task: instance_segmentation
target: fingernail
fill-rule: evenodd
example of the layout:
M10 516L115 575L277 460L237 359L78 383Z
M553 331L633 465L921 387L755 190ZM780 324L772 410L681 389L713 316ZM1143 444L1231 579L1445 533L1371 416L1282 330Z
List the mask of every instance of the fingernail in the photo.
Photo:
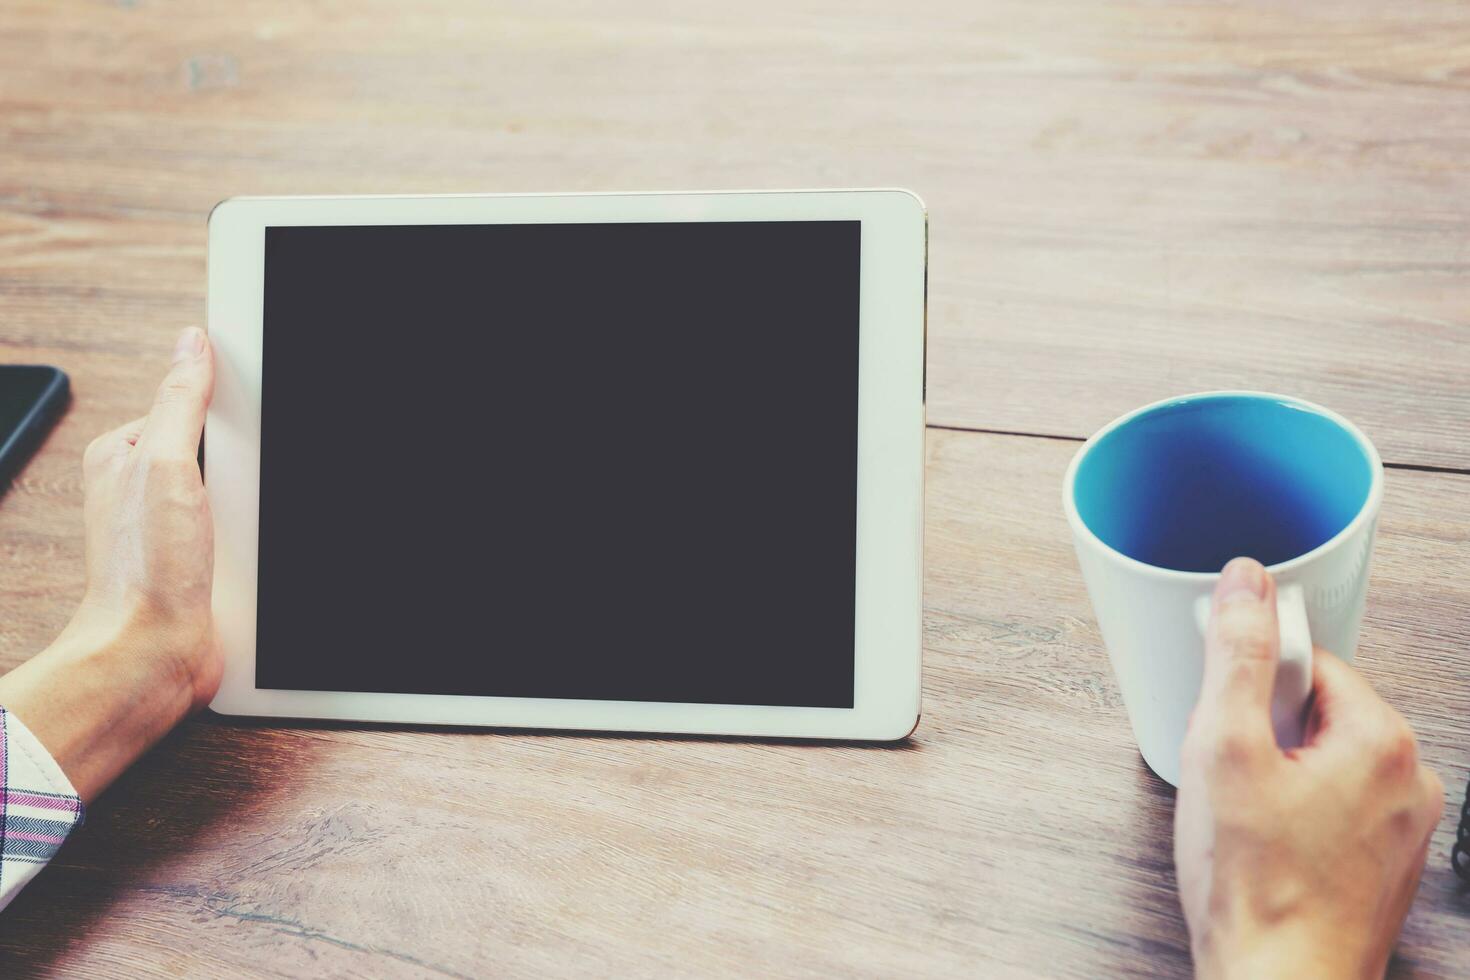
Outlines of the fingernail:
M1265 597L1268 579L1264 567L1254 559L1243 557L1232 559L1221 572L1221 578L1216 590L1216 597L1221 601L1243 594L1250 594L1259 599Z
M177 363L188 358L196 357L202 353L205 339L202 331L196 327L190 327L183 330L178 337L173 354L173 362Z

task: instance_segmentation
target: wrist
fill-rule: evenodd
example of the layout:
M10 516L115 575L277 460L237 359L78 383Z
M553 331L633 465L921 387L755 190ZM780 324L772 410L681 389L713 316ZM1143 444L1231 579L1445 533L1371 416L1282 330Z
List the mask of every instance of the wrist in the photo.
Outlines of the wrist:
M85 803L90 803L107 785L189 713L196 699L186 671L172 650L170 638L139 622L104 615L95 607L84 606L50 647L0 678L0 703L20 718L57 762Z
M147 700L154 716L171 727L188 713L192 697L192 678L178 640L143 615L118 616L90 606L84 602L68 625L43 654L64 662L80 678L106 679L132 700Z
M211 645L212 627L207 618L160 609L145 601L121 602L87 594L58 641L80 651L91 651L100 662L127 669L129 676L182 704L178 720L210 701L218 685L219 673Z

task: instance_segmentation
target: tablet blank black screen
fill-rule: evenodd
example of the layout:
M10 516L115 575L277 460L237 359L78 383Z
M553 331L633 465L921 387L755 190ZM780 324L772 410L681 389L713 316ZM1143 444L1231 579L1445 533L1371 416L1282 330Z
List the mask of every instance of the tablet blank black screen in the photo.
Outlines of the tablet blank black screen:
M853 706L860 223L852 221L267 228L265 239L257 681L261 688L838 707Z

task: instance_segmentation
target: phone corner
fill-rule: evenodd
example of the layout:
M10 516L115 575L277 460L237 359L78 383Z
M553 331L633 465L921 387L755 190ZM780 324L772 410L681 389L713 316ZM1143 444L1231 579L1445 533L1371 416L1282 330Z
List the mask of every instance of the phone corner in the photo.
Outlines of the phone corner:
M48 396L55 401L58 408L64 408L69 404L71 396L71 380L66 371L59 367L52 365L50 367L53 373Z

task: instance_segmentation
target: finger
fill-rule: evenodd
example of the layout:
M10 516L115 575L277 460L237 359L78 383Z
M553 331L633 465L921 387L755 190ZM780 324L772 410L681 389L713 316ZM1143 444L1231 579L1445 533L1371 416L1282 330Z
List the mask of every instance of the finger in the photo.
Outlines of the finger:
M105 434L104 439L122 444L131 447L137 443L144 429L148 417L144 416L133 420Z
M95 438L86 448L83 458L83 473L84 479L89 470L127 453L137 441L144 427L147 417L140 417Z
M138 443L140 447L167 456L196 456L214 381L212 353L206 335L197 328L189 328L181 333L175 346L170 370L159 388Z
M1353 732L1370 733L1390 710L1366 679L1352 667L1328 651L1318 648L1313 655L1313 695L1307 723L1304 748L1330 744Z
M1279 635L1274 582L1261 564L1250 558L1235 558L1225 567L1215 591L1206 639L1205 666L1198 709L1214 727L1271 739L1270 705L1279 656Z
M1445 806L1445 793L1443 782L1434 771L1425 766L1421 766L1419 776L1424 802L1424 817L1427 835L1431 836L1443 813Z
M147 421L147 416L142 416L106 432L94 440L94 445L101 449L110 450L125 450L135 445L141 435Z

